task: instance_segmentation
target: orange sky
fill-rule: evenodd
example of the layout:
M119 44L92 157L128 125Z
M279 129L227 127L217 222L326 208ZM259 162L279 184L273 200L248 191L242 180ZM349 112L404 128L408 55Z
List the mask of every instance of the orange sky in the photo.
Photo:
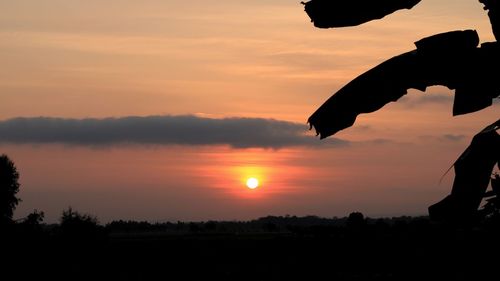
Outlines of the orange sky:
M468 0L425 0L410 11L400 11L384 19L353 28L320 30L313 27L298 1L232 0L207 1L203 0L169 1L165 0L119 1L16 0L0 2L0 115L0 119L41 116L72 118L86 118L192 114L218 119L231 116L269 118L304 124L310 114L334 92L358 75L386 59L414 48L413 42L436 33L460 29L476 29L483 42L493 40L488 19L479 2ZM24 145L0 144L0 153L6 153L17 163L22 177L20 217L35 208L46 211L49 220L55 221L61 210L70 205L106 220L122 218L161 220L166 219L239 219L271 214L342 216L351 211L360 210L373 215L425 214L426 208L449 192L449 184L437 185L440 177L467 145L472 135L498 118L498 104L480 112L460 117L451 117L451 91L441 87L432 87L425 95L417 91L375 113L361 116L353 128L340 132L336 137L355 143L348 147L287 147L280 149L241 149L224 146L124 146L100 148L74 145ZM244 187L242 179L250 168L261 174L262 187L252 195Z
M365 144L354 147L328 150L295 148L275 150L252 149L238 150L222 147L175 147L90 148L49 145L42 147L27 145L2 147L15 161L21 173L21 197L23 201L18 210L18 216L24 215L36 208L44 210L50 219L55 219L63 208L70 206L80 210L98 215L103 222L118 218L159 220L248 219L271 214L342 216L356 210L375 216L404 215L416 215L425 213L427 206L439 199L450 191L451 174L439 185L440 178L463 147L461 143L450 143L443 141L429 141L424 145ZM243 180L256 175L262 183L257 190L246 189Z

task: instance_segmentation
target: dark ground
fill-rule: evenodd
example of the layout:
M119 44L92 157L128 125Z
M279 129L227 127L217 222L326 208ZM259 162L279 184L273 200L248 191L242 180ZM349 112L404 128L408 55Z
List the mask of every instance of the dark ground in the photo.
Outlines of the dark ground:
M487 280L500 280L500 229L498 221L471 226L450 226L434 223L425 218L410 218L383 220L312 219L289 217L269 217L251 222L224 222L161 224L121 222L91 229L64 229L57 225L33 228L19 227L3 233L1 271L2 280L100 280Z

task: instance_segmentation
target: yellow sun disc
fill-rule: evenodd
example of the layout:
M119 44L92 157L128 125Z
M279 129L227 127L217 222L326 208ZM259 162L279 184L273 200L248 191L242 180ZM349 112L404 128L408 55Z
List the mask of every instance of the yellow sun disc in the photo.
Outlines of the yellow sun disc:
M248 178L246 182L247 187L251 189L254 189L258 187L259 185L259 181L255 178L251 177L253 178Z

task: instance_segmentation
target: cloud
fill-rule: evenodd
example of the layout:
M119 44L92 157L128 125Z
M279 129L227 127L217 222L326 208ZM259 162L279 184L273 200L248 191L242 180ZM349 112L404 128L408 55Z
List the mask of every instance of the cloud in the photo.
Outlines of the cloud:
M459 142L466 141L470 140L470 137L466 135L460 134L444 134L440 135L424 135L418 136L418 139L422 141L431 141L450 142L456 143Z
M465 139L467 137L464 135L457 135L447 134L442 137L445 139L451 141L461 141Z
M442 136L444 137L443 138L450 141L456 142L464 140L467 136L463 135L446 134Z
M33 118L17 118L0 121L0 143L29 144L46 144L53 143L90 146L106 146L120 144L164 145L227 145L237 148L249 148L253 147L268 148L279 148L295 146L346 146L350 142L330 137L326 142L307 134L307 126L296 123L271 119L253 118L230 118L216 119L193 116L148 116L146 117L131 117L96 119L72 119L41 117Z

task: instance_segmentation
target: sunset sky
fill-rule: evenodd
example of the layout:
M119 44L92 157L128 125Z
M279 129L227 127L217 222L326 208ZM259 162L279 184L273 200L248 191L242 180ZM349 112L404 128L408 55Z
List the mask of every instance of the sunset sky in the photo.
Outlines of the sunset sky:
M194 220L245 220L267 215L295 215L344 216L356 210L373 217L427 214L427 207L450 193L453 171L439 183L441 177L465 148L474 134L498 118L499 102L480 112L452 118L453 92L443 87L431 87L424 93L412 89L408 95L376 112L360 116L354 127L342 131L333 137L321 141L308 130L307 119L327 98L358 75L387 59L415 48L413 42L430 35L453 30L476 29L483 43L494 39L483 5L474 0L424 0L411 10L404 10L358 27L325 30L314 28L299 1L291 0L106 0L18 0L0 1L0 154L5 153L16 163L21 179L20 203L14 216L22 218L35 209L45 211L47 222L56 222L64 208L70 206L79 211L95 215L103 222L119 219L159 221ZM245 182L248 177L258 177L261 186L254 190L247 189Z

